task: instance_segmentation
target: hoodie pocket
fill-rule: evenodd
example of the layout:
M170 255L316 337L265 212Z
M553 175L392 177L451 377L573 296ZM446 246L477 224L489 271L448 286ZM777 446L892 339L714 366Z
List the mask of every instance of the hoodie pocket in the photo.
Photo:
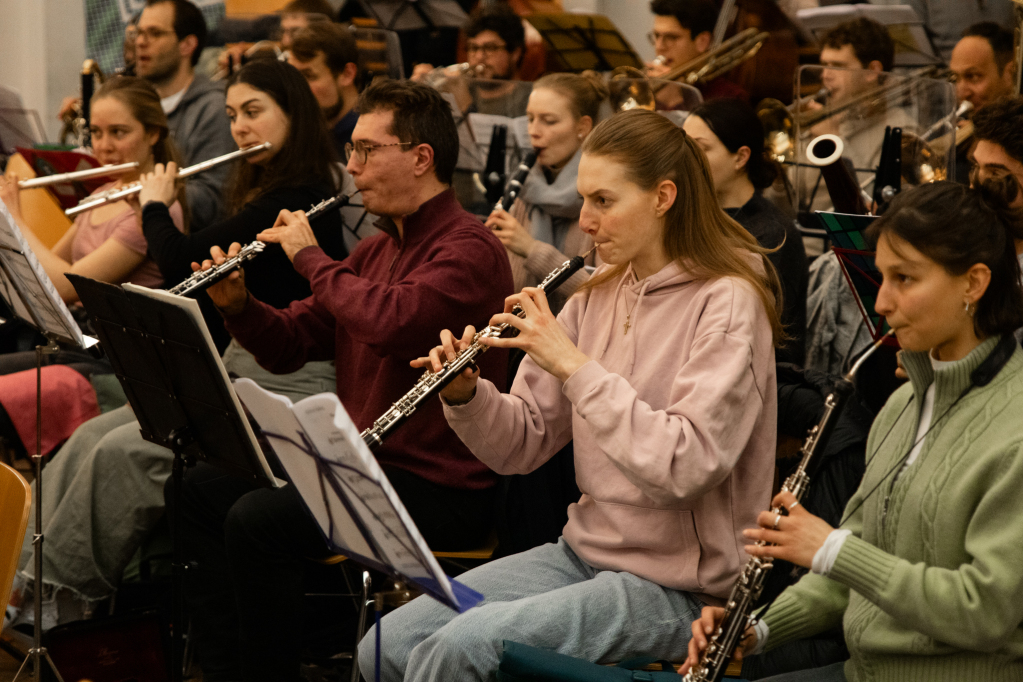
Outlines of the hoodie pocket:
M688 510L677 511L684 560L682 568L684 577L687 582L692 581L701 591L704 587L699 578L699 568L702 549L696 529L692 511Z

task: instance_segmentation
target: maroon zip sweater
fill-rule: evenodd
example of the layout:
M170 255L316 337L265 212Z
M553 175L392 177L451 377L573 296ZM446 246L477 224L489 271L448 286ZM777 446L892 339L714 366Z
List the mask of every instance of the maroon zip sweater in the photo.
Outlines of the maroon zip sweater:
M423 203L416 212L404 218L402 239L389 219L376 223L384 233L364 240L345 261L334 261L318 247L303 248L294 259L295 270L309 280L312 296L279 311L250 297L242 313L226 317L226 328L243 347L253 353L261 366L275 373L293 372L312 360L336 360L337 394L359 430L366 428L414 385L424 371L409 367L410 360L427 355L445 328L459 335L466 325L485 326L493 315L502 311L505 298L513 293L510 267L504 247L489 230L459 205L450 189ZM495 484L495 474L472 455L446 423L439 398L430 399L374 453L381 464L402 468L437 484L462 489L482 489ZM482 375L504 388L507 352L495 348L482 355L479 365Z

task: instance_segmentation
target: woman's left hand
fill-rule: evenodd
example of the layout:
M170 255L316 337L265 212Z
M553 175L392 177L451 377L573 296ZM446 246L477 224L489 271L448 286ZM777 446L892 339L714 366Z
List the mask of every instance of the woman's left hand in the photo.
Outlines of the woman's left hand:
M506 323L518 329L520 334L511 338L480 338L481 343L492 347L509 348L519 348L528 353L537 365L563 382L590 359L573 344L551 311L543 290L533 287L526 287L521 293L508 297L505 302L505 312L494 316L489 323L493 325ZM526 317L521 318L511 313L516 304L521 305Z
M777 515L769 511L762 512L757 519L761 528L743 530L744 537L753 541L764 541L772 544L763 546L749 545L745 547L748 555L781 559L805 568L811 568L814 556L824 543L833 528L825 521L810 513L798 503L794 495L788 492L781 492L772 500L772 507L783 506L789 510L787 515Z
M17 174L12 172L7 178L0 177L0 198L6 206L12 217L16 222L20 222L22 218L20 198L19 178Z
M156 164L152 172L142 174L140 180L142 187L138 200L141 208L150 202L158 202L169 206L174 203L176 196L176 188L175 184L178 170L177 165L173 162L169 162L165 168L163 164Z
M527 257L535 240L527 230L513 216L503 209L496 209L488 218L484 225L491 228L495 234L505 247L514 253L522 257Z

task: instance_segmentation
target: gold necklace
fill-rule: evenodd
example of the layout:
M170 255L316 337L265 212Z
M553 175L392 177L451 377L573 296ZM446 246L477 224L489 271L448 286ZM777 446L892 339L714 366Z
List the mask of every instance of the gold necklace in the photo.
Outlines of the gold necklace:
M625 302L627 309L627 315L626 320L623 326L624 331L623 335L627 335L629 330L632 326L630 323L631 317L631 313L635 311L636 305L638 305L639 297L637 294L637 301L633 305L631 311L628 307L627 300Z

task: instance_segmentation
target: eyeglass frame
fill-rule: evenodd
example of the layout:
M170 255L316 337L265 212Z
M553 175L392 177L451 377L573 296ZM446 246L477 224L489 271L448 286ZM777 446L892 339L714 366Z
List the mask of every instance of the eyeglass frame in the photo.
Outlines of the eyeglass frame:
M145 37L147 41L156 41L168 35L172 35L177 37L176 31L172 29L168 30L155 28L139 28L136 24L134 38L136 41L143 37Z
M497 43L486 43L480 44L467 41L466 44L466 54L468 55L477 52L482 52L484 57L488 57L502 50L509 51L507 42Z
M346 163L350 161L354 152L361 152L362 157L360 161L360 165L365 165L368 161L369 155L371 152L384 147L405 146L414 146L413 142L403 142L383 144L366 144L361 141L355 143L349 142L345 144L345 157ZM355 145L361 145L361 149Z
M679 41L687 37L683 34L673 33L662 33L651 31L646 36L651 45L656 45L658 39L663 40L665 47L669 49Z

